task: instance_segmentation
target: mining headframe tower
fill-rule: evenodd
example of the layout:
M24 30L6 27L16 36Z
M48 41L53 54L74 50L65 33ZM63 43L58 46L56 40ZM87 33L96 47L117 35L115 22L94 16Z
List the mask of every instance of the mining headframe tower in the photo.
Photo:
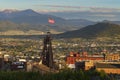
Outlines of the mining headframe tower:
M53 63L53 57L52 46L52 42L51 33L49 32L47 32L47 34L45 38L44 37L43 46L43 50L41 55L42 59L42 64L43 64L50 68L53 68L54 64Z

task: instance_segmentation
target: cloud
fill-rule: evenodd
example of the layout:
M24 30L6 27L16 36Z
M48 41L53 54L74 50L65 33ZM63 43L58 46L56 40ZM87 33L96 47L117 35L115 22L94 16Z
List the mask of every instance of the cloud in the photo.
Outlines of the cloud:
M90 16L99 17L108 17L106 18L110 17L108 18L113 18L117 16L113 14L95 14Z
M110 8L98 7L90 7L91 11L92 13L92 11L95 12L120 12L120 9L118 8Z
M106 13L102 12L98 12L84 11L79 11L77 12L53 12L47 13L53 15L67 19L86 19L95 21L108 20L120 20L120 14L119 16L120 12L104 12Z
M49 10L51 9L45 11L47 12L51 11L50 12L54 11L52 12L58 12L56 11L61 12L70 12L83 11L97 12L120 12L120 8L110 8L102 7L98 7L94 6L94 7L89 6L91 7L79 6L71 6L57 5L34 5L36 6L40 6L47 7L51 8L49 7L56 8L56 10Z
M70 6L58 5L35 5L37 6L41 6L48 7L61 8L74 8L77 9L84 8L86 7L76 6Z
M67 19L86 19L95 21L108 20L120 20L120 8L113 8L99 7L91 7L77 6L71 6L57 5L36 5L38 6L42 6L47 8L43 10L40 10L37 12L44 13L48 14L53 15ZM51 9L49 8L52 7ZM48 8L50 9L47 9Z
M55 9L49 10L44 10L46 9L42 10L37 10L37 12L44 13L49 13L54 12L52 13L63 12L77 12L79 11L71 10L56 10L58 9L54 10Z

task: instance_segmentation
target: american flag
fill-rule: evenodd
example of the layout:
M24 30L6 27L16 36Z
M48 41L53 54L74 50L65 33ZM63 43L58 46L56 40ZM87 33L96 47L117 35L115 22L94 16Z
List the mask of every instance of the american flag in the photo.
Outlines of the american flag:
M52 18L48 18L48 21L50 24L54 24L55 22L56 21Z

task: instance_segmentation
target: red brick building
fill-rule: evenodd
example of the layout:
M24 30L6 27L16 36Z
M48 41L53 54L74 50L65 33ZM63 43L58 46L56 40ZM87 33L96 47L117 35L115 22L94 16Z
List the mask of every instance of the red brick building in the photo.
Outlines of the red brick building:
M87 61L91 61L95 62L100 61L104 61L105 59L106 58L102 55L88 55L87 52L83 52L82 54L73 52L69 52L71 53L66 57L66 62L69 68L75 68L75 64L76 62Z
M73 52L70 52L70 56L69 54L66 58L68 58L66 60L67 64L75 64L75 62L84 61L91 61L89 60L96 61L104 61L104 59L105 59L103 55L88 55L87 52L84 52L81 54Z

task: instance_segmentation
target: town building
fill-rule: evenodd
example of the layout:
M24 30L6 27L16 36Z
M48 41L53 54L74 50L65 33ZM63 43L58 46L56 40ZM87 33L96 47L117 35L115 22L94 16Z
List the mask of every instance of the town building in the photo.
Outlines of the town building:
M120 59L120 55L116 53L114 54L106 54L105 59L107 61L119 61Z
M82 61L80 62L76 62L75 65L76 70L80 70L78 69L85 70L89 70L94 68L94 64L93 61Z
M66 64L67 64L69 68L75 68L75 64L76 62L87 61L91 61L95 62L104 61L105 60L105 56L103 55L95 55L97 54L92 55L88 55L87 52L83 52L82 54L73 52L69 52L71 53L66 57Z
M26 71L27 69L27 63L25 62L12 62L10 67L11 71Z
M99 71L103 70L104 71L106 72L104 73L113 74L120 74L120 63L96 63L95 65L95 69Z

